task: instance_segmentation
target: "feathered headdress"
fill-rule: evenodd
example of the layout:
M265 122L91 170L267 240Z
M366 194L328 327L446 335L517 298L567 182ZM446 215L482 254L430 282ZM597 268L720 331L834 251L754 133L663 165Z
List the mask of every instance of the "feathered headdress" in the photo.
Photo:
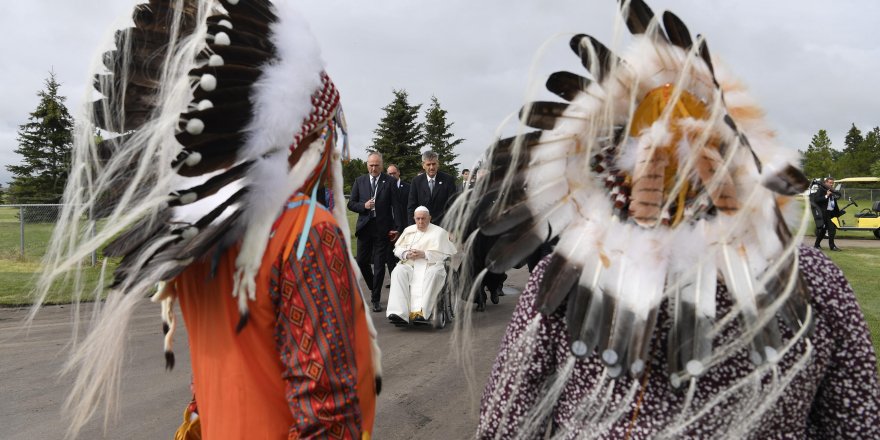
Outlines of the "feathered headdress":
M317 44L302 16L287 2L273 3L267 0L152 0L135 8L132 27L116 32L114 49L103 54L93 85L102 97L93 103L78 131L64 209L47 256L47 270L39 285L40 302L56 279L78 268L83 257L110 242L103 250L105 257L121 257L104 308L67 368L80 370L69 404L91 409L77 412L74 424L84 422L102 394L114 392L100 385L118 377L124 331L137 299L180 273L195 260L215 257L234 243L242 243L236 262L235 289L241 315L239 328L247 323L248 298L254 298L255 280L272 225L290 196L299 191L310 195L325 181L336 195L342 194L341 164L336 145L338 131L346 133L337 90L324 69ZM173 329L169 295L160 290L153 299L164 300L163 315ZM335 203L334 214L345 235L349 235L343 204ZM77 283L76 297L82 292L82 283ZM170 337L166 339L166 350L170 353Z
M674 323L668 341L669 378L676 388L696 378L744 344L755 366L772 365L788 347L781 338L776 315L803 336L810 324L809 296L797 268L796 244L781 213L789 198L807 188L807 179L792 164L795 158L778 145L754 102L711 56L703 36L693 37L681 20L669 11L657 18L641 0L621 1L625 24L632 34L632 42L619 55L589 35L575 35L569 45L590 76L567 72L555 72L547 79L546 88L564 101L530 101L520 112L521 134L496 142L486 154L487 176L452 208L461 215L454 234L467 245L477 243L489 247L486 259L461 265L479 271L456 278L466 282L457 286L464 297L479 287L466 281L482 278L480 270L501 273L524 261L542 242L559 237L537 296L537 309L546 316L565 303L571 355L580 358L596 353L604 361L609 377L642 375L645 370L650 342L661 302L668 300ZM736 317L744 322L743 337L713 352L712 341L719 330ZM737 306L721 323L715 315L716 282L724 281Z

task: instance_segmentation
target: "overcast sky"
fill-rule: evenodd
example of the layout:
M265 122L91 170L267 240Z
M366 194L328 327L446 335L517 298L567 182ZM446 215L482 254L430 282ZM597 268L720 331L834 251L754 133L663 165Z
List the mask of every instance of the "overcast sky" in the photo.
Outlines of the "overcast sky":
M539 63L533 63L539 47L556 34L588 33L611 45L616 0L479 0L376 0L372 1L334 0L299 3L321 45L328 71L340 90L350 129L354 157L363 157L384 106L391 102L393 88L408 90L411 104L428 103L433 94L447 111L456 136L467 140L457 148L462 166L469 167L492 138L500 122L522 105L533 68L540 83L555 70L577 70L578 63L567 49L567 37L552 40ZM656 13L668 8L681 17L693 33L705 34L712 54L720 57L759 99L784 145L804 150L818 129L828 130L834 146L841 149L844 135L852 123L864 131L880 124L880 33L877 29L880 7L878 0L841 1L795 0L659 0L648 3ZM82 103L90 64L115 27L122 26L136 0L31 0L5 2L0 26L5 32L0 69L3 93L0 103L0 182L5 186L11 177L5 166L21 160L15 153L17 129L35 108L49 70L55 71L71 112L77 114Z

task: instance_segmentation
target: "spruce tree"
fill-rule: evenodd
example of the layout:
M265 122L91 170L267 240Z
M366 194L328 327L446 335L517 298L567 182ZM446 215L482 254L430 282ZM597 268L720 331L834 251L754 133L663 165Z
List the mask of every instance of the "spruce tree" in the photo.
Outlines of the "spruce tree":
M10 165L6 168L14 175L8 190L8 200L14 203L59 203L61 199L68 175L72 141L73 120L64 103L65 97L58 94L60 85L57 81L54 72L50 72L49 78L45 81L46 89L38 92L40 101L35 110L31 112L27 123L19 127L17 139L18 147L14 151L22 156L22 165Z
M871 149L862 133L853 123L845 138L845 144L839 166L840 177L857 177L870 175L870 167L874 161Z
M440 170L446 172L454 177L458 177L458 171L459 163L453 161L459 156L454 150L456 146L462 143L464 139L453 139L454 135L450 130L453 123L447 123L447 111L442 109L437 98L432 96L432 103L426 112L425 121L425 135L426 147L439 155L440 159Z
M408 101L408 93L404 90L393 90L394 97L391 103L384 107L385 114L374 132L373 144L367 150L382 153L385 164L395 163L400 167L401 177L405 180L409 180L421 170L421 150L424 145L423 124L416 121L422 105L410 105Z
M803 166L803 170L807 177L812 178L821 178L835 172L834 168L833 153L831 141L827 134L826 130L822 129L817 134L813 136L812 140L806 151L802 152L804 161Z

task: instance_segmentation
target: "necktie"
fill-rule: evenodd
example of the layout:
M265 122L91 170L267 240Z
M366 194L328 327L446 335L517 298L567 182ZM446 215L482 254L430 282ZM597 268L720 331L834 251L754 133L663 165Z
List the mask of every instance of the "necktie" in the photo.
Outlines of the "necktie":
M429 187L429 191L431 195L433 195L434 183L434 179L432 178L430 178L428 182Z
M375 199L376 193L377 185L377 177L371 176L371 198ZM376 217L375 205L374 205L370 213L370 217Z

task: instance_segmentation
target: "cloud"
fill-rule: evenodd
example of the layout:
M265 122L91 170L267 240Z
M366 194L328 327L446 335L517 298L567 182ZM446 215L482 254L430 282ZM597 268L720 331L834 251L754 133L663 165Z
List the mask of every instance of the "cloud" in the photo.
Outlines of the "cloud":
M533 84L541 84L551 71L578 69L578 63L567 49L567 37L552 39L536 64L535 53L554 34L588 33L603 41L612 43L616 2L608 0L555 0L551 2L497 0L465 1L384 0L379 2L332 0L320 2L297 2L321 44L328 71L340 89L351 132L353 154L360 156L371 141L383 107L391 101L393 89L407 89L412 103L428 103L434 94L448 112L456 137L465 138L458 161L468 168L491 141L500 122L523 105L533 68ZM813 0L743 0L735 2L683 0L650 1L655 13L670 8L687 23L692 33L706 35L712 53L723 58L732 71L744 81L765 109L783 144L803 150L818 129L827 129L835 146L842 147L843 137L852 122L865 131L880 124L877 99L880 94L880 82L873 80L880 71L880 43L873 25L880 13L880 3L867 0L836 2ZM51 68L56 72L73 111L82 103L90 62L101 46L129 15L134 1L102 0L40 0L9 3L0 23L16 44L3 44L0 78L6 86L0 112L0 183L10 180L4 166L14 159L14 132L37 104L36 95Z

